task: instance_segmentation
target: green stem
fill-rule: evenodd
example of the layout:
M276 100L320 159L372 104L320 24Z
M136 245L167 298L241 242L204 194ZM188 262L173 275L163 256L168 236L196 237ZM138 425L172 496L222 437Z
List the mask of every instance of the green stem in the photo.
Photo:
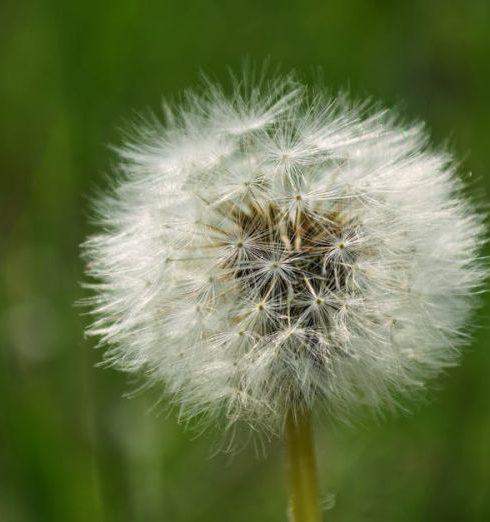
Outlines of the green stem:
M290 497L292 522L321 522L321 516L318 483L310 411L305 411L295 415L290 412L286 422L286 428Z

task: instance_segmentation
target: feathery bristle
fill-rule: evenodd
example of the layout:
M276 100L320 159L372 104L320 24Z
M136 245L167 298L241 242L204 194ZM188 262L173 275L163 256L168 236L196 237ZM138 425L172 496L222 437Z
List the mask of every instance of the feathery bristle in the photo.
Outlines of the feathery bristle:
M144 129L137 140L120 149L120 170L123 175L112 194L98 201L100 229L84 245L95 294L90 301L95 319L87 333L98 336L106 347L106 362L129 372L145 372L153 383L162 384L180 406L183 419L206 412L211 419L223 413L231 424L238 419L274 432L282 429L287 412L323 403L332 413L343 415L353 406L367 406L375 409L396 404L399 396L421 388L426 380L457 361L460 346L466 341L465 326L485 274L477 258L484 232L481 218L464 196L449 155L427 149L427 137L420 125L400 126L389 111L372 112L342 96L328 100L289 80L247 89L239 88L229 100L217 86L210 86L208 95L188 97L186 107L167 112L167 125Z

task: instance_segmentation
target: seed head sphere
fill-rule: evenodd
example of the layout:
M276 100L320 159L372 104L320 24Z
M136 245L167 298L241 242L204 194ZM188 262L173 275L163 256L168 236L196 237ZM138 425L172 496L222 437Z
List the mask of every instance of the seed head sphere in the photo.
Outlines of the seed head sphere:
M475 295L484 278L478 255L483 235L482 219L464 193L449 154L431 149L422 125L401 126L393 113L350 101L347 96L325 97L288 78L270 82L260 81L254 85L236 81L230 98L219 87L208 84L203 94L187 94L179 108L165 108L164 122L147 123L119 152L118 178L110 194L99 199L97 206L99 230L83 245L94 292L90 302L95 317L88 333L99 337L108 363L127 372L142 373L173 397L184 417L226 418L228 423L240 420L271 432L281 431L287 413L310 409L318 402L334 414L343 415L360 406L376 409L395 406L404 394L422 389L428 379L456 362Z

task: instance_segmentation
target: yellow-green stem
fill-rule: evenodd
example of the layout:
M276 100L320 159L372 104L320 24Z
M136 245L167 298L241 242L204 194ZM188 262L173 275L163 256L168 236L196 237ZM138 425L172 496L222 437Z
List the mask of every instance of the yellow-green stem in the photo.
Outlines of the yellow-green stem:
M294 415L292 413L288 414L286 429L290 499L290 506L292 518L292 522L321 522L321 516L317 473L310 412L306 411Z

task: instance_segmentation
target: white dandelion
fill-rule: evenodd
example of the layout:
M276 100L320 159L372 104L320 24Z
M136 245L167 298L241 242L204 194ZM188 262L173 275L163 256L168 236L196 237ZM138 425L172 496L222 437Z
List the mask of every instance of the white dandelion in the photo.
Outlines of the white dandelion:
M107 363L128 372L145 373L152 383L160 383L179 406L183 419L204 414L209 418L225 417L229 425L240 420L268 433L282 432L288 417L297 420L319 403L333 414L343 416L356 407L378 409L396 406L400 397L423 388L427 380L458 361L459 349L467 340L466 324L485 273L478 259L484 231L481 217L467 198L450 154L431 149L422 125L402 126L392 112L353 103L344 95L328 99L287 78L253 87L237 84L230 99L216 86L203 95L188 95L180 109L165 109L165 123L146 126L134 141L119 149L119 179L111 194L98 200L99 230L84 244L94 295L90 302L95 318L87 333L100 337Z

